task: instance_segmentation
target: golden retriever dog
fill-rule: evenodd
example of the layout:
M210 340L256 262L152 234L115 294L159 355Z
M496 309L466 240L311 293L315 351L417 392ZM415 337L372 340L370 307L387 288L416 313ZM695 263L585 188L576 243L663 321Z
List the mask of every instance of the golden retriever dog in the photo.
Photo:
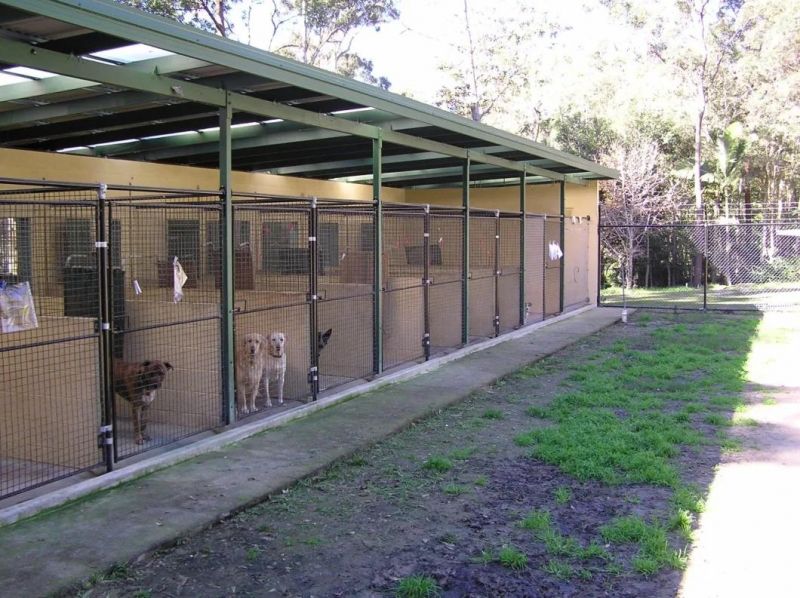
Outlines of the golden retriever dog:
M245 414L257 411L256 402L259 386L264 370L264 357L266 342L262 335L255 333L245 334L236 347L236 383L237 389L236 398L238 413ZM269 398L266 403L270 405Z
M283 404L283 391L286 368L286 354L285 350L286 340L285 334L281 332L271 332L267 339L267 348L265 359L264 375L266 376L265 386L267 396L266 403L268 407L272 406L269 389L269 382L274 380L277 384L277 394L278 404Z
M121 360L113 360L113 368L114 392L129 402L132 406L135 443L140 444L150 440L150 436L146 434L147 419L146 412L150 405L155 399L155 393L162 385L168 370L172 370L173 366L169 363L156 360L147 360L140 362L125 362Z

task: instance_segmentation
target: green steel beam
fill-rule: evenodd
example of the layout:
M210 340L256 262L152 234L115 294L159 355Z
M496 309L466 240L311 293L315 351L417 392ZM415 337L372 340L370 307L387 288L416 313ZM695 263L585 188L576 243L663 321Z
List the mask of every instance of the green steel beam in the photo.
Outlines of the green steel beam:
M560 213L561 217L560 222L560 242L559 242L562 254L560 261L559 297L559 312L563 314L564 308L564 285L565 245L565 184L562 180L560 184Z
M130 159L141 159L153 161L213 153L216 148L219 135L218 130L190 131L168 136L103 146L92 148L92 154L105 157L124 157ZM345 136L345 133L316 128L300 128L294 122L280 121L281 122L258 123L245 126L237 126L231 131L233 150L245 149L326 139ZM403 128L412 128L418 124L413 121L405 121L394 125Z
M317 92L421 121L494 144L502 145L610 178L617 178L618 172L583 159L458 116L411 99L307 65L302 64L273 54L115 3L92 0L0 0L1 4L134 41L237 70L284 82Z
M373 141L373 199L375 203L374 242L374 267L373 338L373 370L375 374L380 374L383 370L383 270L382 266L383 256L383 223L381 187L382 183L381 173L382 169L382 139L379 137Z
M225 422L229 424L236 420L234 365L235 352L234 339L234 295L233 276L234 258L232 188L231 120L233 112L229 100L219 111L220 134L219 147L219 172L222 207L221 221L222 247L221 345L222 353L223 414Z
M131 91L120 91L115 93L106 93L68 101L57 102L20 109L0 112L0 129L23 126L28 124L68 117L73 121L113 112L120 109L143 108L155 105L174 103L174 100L167 100L162 96L145 92ZM253 75L234 74L215 79L222 87L229 89L253 83ZM158 73L164 75L168 73L159 67ZM90 82L90 86L98 86L96 82Z
M275 168L262 171L272 174L281 175L291 175L346 168L353 168L361 166L366 167L372 164L371 158L337 160ZM382 160L382 164L400 164L408 162L423 162L443 159L449 157L433 152L418 152L414 153L384 156ZM483 153L488 154L505 151L505 148L494 146L477 149Z
M44 95L89 88L98 86L97 82L62 75L44 78L39 80L22 82L8 85L0 86L0 102L29 100ZM113 65L113 67L136 72L147 73L166 74L209 66L206 62L192 58L176 55L171 55L162 57L133 62L123 65ZM95 64L102 64L95 61L91 61Z
M462 238L462 344L465 345L469 342L469 293L470 261L469 257L470 237L470 157L467 156L463 165L462 186L462 205L464 214Z
M526 323L526 310L525 277L526 221L526 173L522 172L520 176L520 183L519 190L520 196L519 200L520 222L520 242L519 249L520 253L519 290L519 325L522 326Z
M424 178L440 176L443 177L454 177L459 175L463 171L462 167L459 166L455 167L443 167L394 172L381 174L383 182L400 182ZM373 175L355 175L340 177L332 180L343 182L363 183L371 181ZM472 166L471 170L472 174L497 172L497 167L491 165L481 164L482 165Z

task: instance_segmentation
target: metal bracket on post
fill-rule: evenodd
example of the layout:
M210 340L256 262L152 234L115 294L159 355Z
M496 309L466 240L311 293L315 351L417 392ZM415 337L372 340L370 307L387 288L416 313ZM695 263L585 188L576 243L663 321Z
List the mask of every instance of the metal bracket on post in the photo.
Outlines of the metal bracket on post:
M113 427L110 423L105 425L101 425L98 430L98 448L105 450L110 450L110 447L112 447L114 442L113 431Z

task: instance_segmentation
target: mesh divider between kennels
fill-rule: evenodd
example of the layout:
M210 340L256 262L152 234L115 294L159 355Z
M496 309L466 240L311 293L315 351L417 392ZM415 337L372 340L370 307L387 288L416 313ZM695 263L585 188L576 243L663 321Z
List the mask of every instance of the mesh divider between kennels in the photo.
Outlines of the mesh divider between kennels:
M308 400L312 390L309 384L310 354L311 267L312 251L309 241L312 211L308 200L294 199L249 198L234 204L234 306L236 393L238 416L242 417L266 410L274 412L290 408Z
M115 459L120 460L216 427L223 423L221 376L221 295L219 271L218 232L221 209L218 193L165 191L161 193L126 188L122 191L109 190L108 211L111 255L109 279L114 281L110 299L113 337L114 439Z
M513 213L501 213L498 223L499 235L499 253L498 257L499 273L497 281L498 287L497 291L499 319L499 329L501 333L510 331L519 327L520 321L520 215Z
M561 273L562 263L558 253L563 251L561 244L561 216L547 216L544 222L544 248L545 254L544 277L544 311L545 317L551 317L557 315L561 312ZM551 255L551 247L553 252Z
M546 247L544 229L545 216L526 213L525 224L526 229L525 236L526 241L525 250L525 324L534 323L544 320L545 288L545 273Z
M424 207L383 204L383 310L382 314L383 336L383 361L385 369L424 358L425 354L424 336L425 332L425 280L426 264L430 259L430 238L425 236L426 215Z
M319 353L319 390L328 389L373 375L375 215L375 207L371 204L320 202L318 209L318 230L319 258L317 320L319 334L328 334L327 340Z
M429 290L429 310L431 354L442 354L462 346L462 325L463 243L464 212L456 209L431 207L429 219L430 239L429 257L430 261L429 272L430 283Z
M469 329L470 339L484 339L496 336L495 326L496 306L496 295L497 219L496 212L481 210L470 210L470 263L470 274L468 283L469 303Z
M99 263L95 243L98 238L98 187L12 184L2 181L4 189L0 193L0 288L0 372L3 382L0 395L0 499L101 465L105 459L98 445L99 429L103 420L103 405L100 378L101 371Z

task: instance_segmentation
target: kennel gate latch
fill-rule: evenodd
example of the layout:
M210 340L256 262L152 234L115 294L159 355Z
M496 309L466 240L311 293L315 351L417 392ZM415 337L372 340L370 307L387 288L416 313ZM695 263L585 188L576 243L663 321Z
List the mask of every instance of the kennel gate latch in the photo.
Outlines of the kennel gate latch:
M104 446L113 445L113 426L110 424L107 425L103 425L99 427L98 442L98 447L101 448Z

